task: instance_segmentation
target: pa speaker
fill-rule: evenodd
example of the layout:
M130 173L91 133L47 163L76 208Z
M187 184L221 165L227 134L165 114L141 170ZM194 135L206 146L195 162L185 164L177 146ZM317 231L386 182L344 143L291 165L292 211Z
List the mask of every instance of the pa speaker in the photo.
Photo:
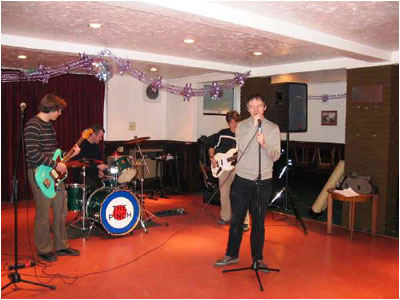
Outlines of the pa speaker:
M267 102L267 107L265 115L267 119L273 122L279 126L281 132L307 132L307 85L302 83L278 83L274 84L268 85L267 95L266 104Z

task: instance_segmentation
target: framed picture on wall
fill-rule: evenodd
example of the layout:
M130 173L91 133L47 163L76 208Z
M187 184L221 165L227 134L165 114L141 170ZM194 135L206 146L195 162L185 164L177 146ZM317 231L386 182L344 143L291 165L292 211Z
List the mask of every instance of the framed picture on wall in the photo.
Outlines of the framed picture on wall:
M321 111L321 125L326 126L336 126L337 124L337 111Z
M212 99L210 95L208 94L204 95L203 100L203 115L226 115L227 112L233 109L234 103L234 88L231 88L227 89L223 89L223 93L221 98L219 99ZM212 87L209 85L207 85L203 87Z

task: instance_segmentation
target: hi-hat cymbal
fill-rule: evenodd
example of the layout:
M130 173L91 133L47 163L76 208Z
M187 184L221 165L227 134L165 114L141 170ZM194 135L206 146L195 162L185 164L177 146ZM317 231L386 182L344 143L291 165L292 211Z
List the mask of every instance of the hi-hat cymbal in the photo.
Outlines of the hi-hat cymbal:
M80 161L69 161L71 162L67 162L66 165L69 168L76 168L89 167L89 164L88 163L84 163Z

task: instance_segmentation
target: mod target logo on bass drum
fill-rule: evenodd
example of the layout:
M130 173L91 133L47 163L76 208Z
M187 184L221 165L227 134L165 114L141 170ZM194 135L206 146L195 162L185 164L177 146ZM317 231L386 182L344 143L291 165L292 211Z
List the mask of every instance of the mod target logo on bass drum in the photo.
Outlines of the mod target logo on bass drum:
M88 216L95 218L99 215L100 217L100 222L105 230L112 235L123 235L128 233L133 230L139 221L140 213L140 207L136 198L129 190L115 190L108 188L100 188L93 193L89 200L88 208Z

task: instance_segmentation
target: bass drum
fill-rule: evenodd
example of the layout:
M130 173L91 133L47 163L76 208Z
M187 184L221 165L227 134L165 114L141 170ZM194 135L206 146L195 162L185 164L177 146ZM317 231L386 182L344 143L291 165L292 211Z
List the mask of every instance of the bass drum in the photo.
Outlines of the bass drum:
M135 196L128 190L118 190L108 187L103 187L98 189L89 197L86 208L87 217L91 218L100 223L107 232L112 235L125 235L132 231L136 226L140 219L140 208L139 203Z

